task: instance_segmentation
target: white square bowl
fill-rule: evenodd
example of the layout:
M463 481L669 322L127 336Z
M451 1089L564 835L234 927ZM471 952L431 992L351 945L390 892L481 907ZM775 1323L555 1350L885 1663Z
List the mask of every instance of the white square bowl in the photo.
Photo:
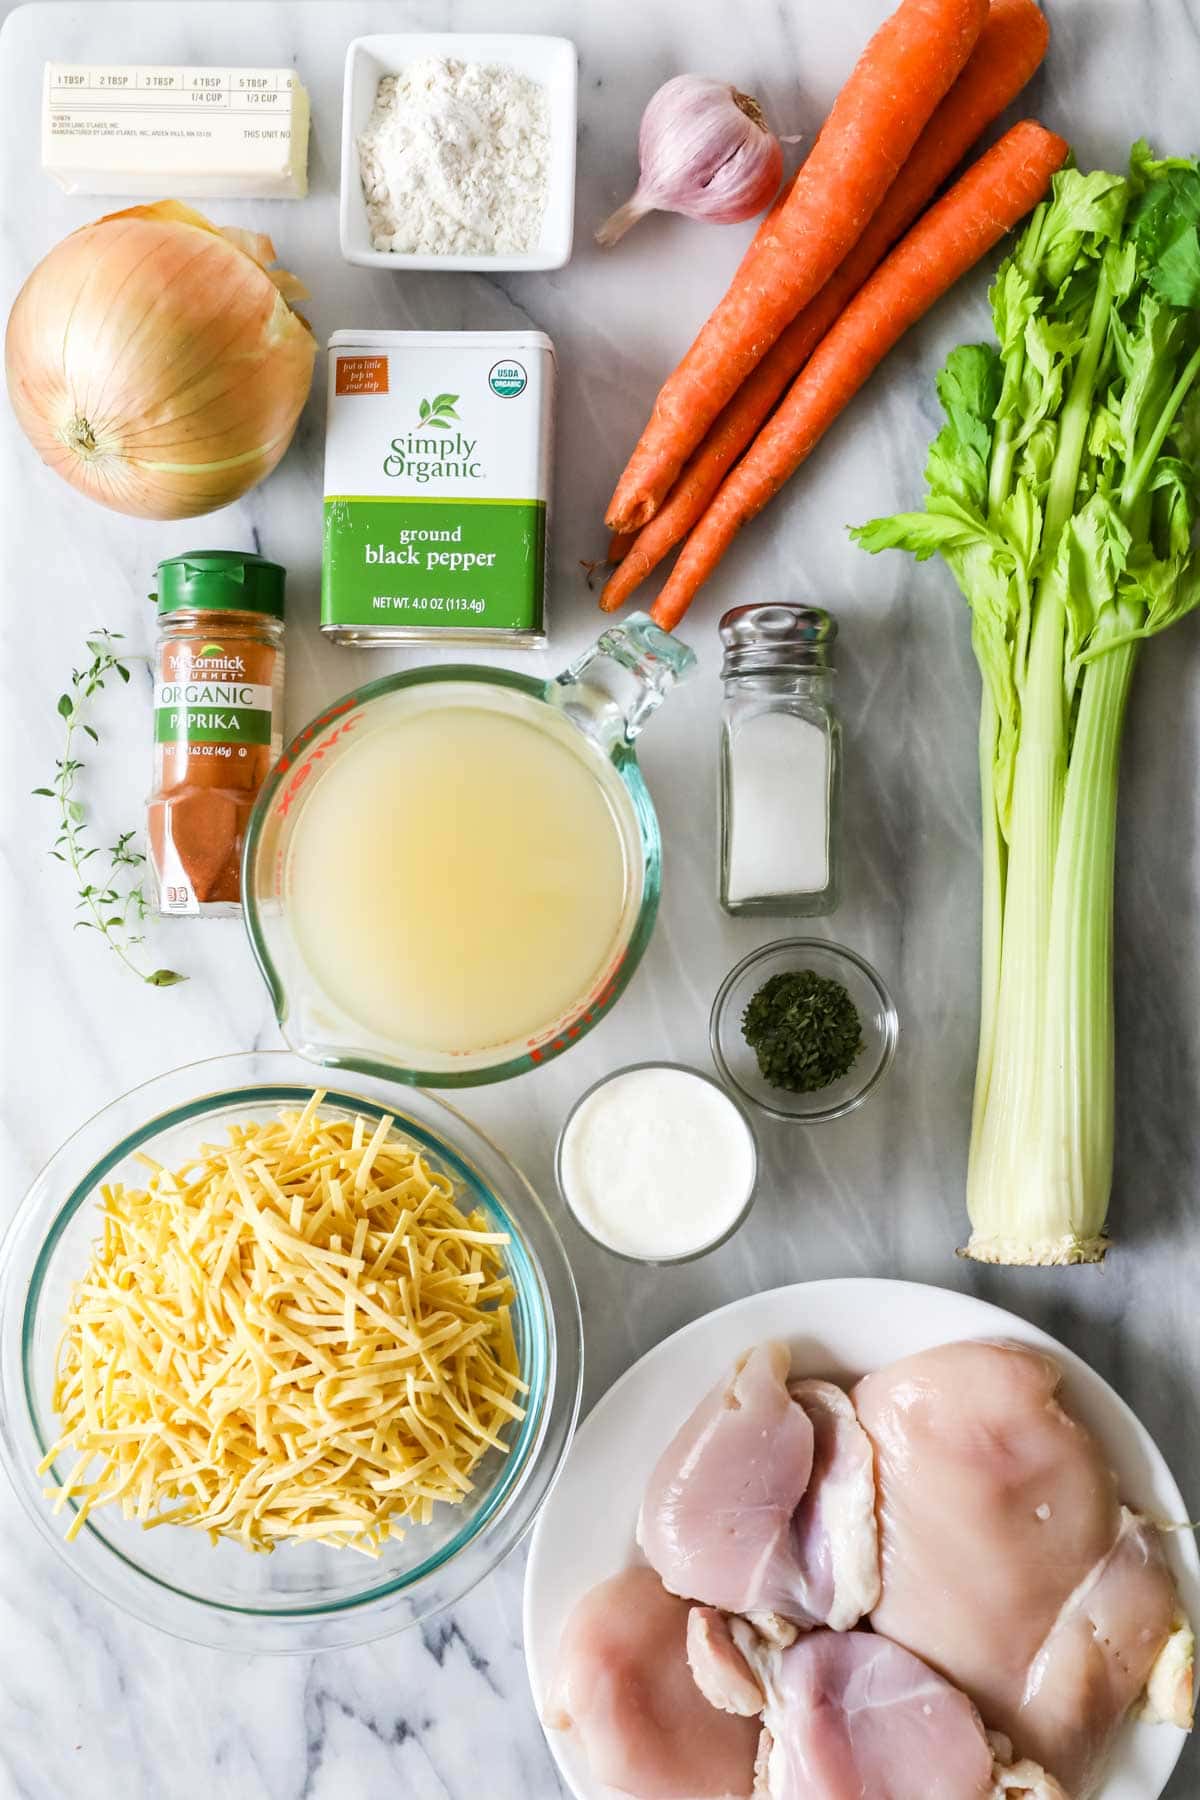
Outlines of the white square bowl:
M573 242L578 71L576 47L570 40L547 35L443 33L376 34L353 39L347 51L343 100L340 184L340 242L344 259L359 266L399 270L545 270L563 267L570 257ZM524 254L472 255L428 255L378 251L372 247L356 142L373 109L380 81L418 60L432 57L513 68L542 84L547 92L550 134L547 201L538 248Z

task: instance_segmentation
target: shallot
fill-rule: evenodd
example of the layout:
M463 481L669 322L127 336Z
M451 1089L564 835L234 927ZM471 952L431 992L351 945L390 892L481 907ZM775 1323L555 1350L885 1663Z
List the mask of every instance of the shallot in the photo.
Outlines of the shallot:
M768 130L758 101L724 81L685 73L661 86L646 105L639 132L639 181L636 191L596 232L597 241L606 247L616 242L639 219L652 210L674 211L695 219L734 222L746 220L762 210L776 194L782 177L782 152L779 140Z

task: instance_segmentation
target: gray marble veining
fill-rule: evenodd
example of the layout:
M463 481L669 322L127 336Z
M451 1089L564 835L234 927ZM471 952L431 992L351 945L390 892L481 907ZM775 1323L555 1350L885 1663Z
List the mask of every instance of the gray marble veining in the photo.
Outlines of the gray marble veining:
M1144 655L1126 737L1119 876L1119 1154L1113 1217L1119 1245L1103 1270L988 1272L957 1261L977 1001L978 861L974 744L977 685L962 601L941 571L855 553L842 525L914 501L933 417L932 375L950 344L988 330L982 276L970 280L903 344L803 473L742 541L685 625L701 670L647 732L643 761L662 816L668 865L661 923L642 970L618 1008L581 1047L545 1071L465 1100L546 1194L556 1127L577 1093L606 1070L648 1053L707 1064L707 1010L722 974L773 925L724 920L714 900L718 613L738 600L812 598L838 613L847 755L845 902L827 932L861 949L886 974L903 1019L899 1061L886 1087L859 1116L810 1133L762 1123L762 1194L746 1228L709 1259L658 1274L615 1263L562 1221L584 1300L590 1404L640 1352L685 1321L729 1298L785 1281L836 1274L887 1274L967 1288L1036 1320L1091 1361L1135 1407L1161 1445L1195 1508L1200 1494L1196 1288L1200 1262L1200 800L1200 625L1187 623ZM656 82L685 68L725 74L761 97L778 130L810 134L886 0L505 0L311 1L97 1L17 9L0 40L0 307L47 248L106 204L62 196L36 167L40 68L45 57L295 64L314 95L310 202L213 207L219 219L265 228L315 293L310 312L319 340L336 326L540 325L556 340L562 372L551 669L583 647L599 622L579 565L603 549L602 505L655 387L726 280L748 233L654 218L610 254L594 249L589 231L633 184L636 119ZM520 1555L453 1612L403 1637L314 1660L224 1658L156 1636L96 1600L40 1545L5 1487L0 1494L0 1800L76 1793L86 1800L376 1800L552 1799L560 1790L528 1696L520 1647ZM48 803L26 796L50 774L58 738L53 703L90 627L123 629L134 652L148 643L147 589L157 558L205 544L262 548L290 571L288 723L298 727L322 702L403 658L331 647L316 635L323 396L321 381L281 471L234 509L198 524L142 525L87 505L41 468L0 407L4 611L2 848L4 1217L39 1164L92 1110L169 1065L279 1040L237 924L164 924L154 951L193 977L172 991L139 990L87 933L70 933L72 894L59 866L44 858ZM445 27L563 32L582 58L577 253L566 270L535 276L394 275L345 267L337 253L336 198L342 59L348 39L367 30ZM1048 0L1054 47L1024 106L1071 137L1081 162L1117 164L1141 131L1166 150L1196 147L1197 0ZM109 830L136 822L148 775L148 677L140 667L129 693L105 701L88 801ZM1200 1792L1200 1748L1190 1748L1168 1792L1173 1800Z

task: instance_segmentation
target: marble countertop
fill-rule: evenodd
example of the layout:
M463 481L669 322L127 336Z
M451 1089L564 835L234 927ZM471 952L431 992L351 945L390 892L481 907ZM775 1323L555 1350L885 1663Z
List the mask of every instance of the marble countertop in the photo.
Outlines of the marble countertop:
M990 1272L956 1260L977 1018L978 840L974 745L977 685L964 606L944 572L853 551L843 523L915 502L933 417L932 376L947 347L988 330L982 277L975 277L904 343L804 472L741 543L686 622L702 668L646 733L643 763L662 812L667 867L662 919L642 969L618 1008L579 1048L544 1071L464 1100L551 1200L554 1133L570 1102L604 1071L648 1054L707 1064L707 1017L715 987L732 962L781 927L723 919L714 897L718 613L735 602L785 596L828 604L842 622L839 692L847 739L845 903L820 929L866 953L893 988L903 1024L898 1061L886 1086L860 1115L810 1132L761 1122L762 1190L749 1223L720 1251L690 1266L645 1273L615 1262L562 1221L584 1301L589 1405L639 1353L684 1322L733 1296L810 1276L887 1274L968 1289L1037 1321L1093 1363L1138 1411L1200 1507L1198 1270L1200 1266L1200 801L1200 622L1190 621L1144 654L1126 736L1118 889L1119 1118L1114 1251L1104 1269ZM45 58L295 64L314 96L310 201L213 207L219 219L272 230L283 260L309 281L317 338L340 326L543 327L557 343L561 374L552 651L521 666L556 668L592 638L599 622L579 565L602 550L602 505L655 387L726 280L748 233L653 218L607 256L592 247L590 230L632 184L636 122L647 93L681 68L725 74L759 95L778 130L809 135L887 0L605 0L400 0L400 4L99 0L16 9L0 38L0 308L49 246L107 203L61 195L37 168L40 67ZM550 1800L561 1791L528 1695L520 1646L521 1553L455 1610L402 1637L312 1660L224 1657L160 1637L93 1598L43 1546L0 1483L0 1798L227 1800L467 1800L485 1789L491 1800ZM237 923L164 922L154 955L190 973L186 987L140 990L87 932L72 933L70 883L47 856L48 803L26 796L50 775L59 737L53 703L89 629L107 624L144 649L151 621L145 598L157 559L205 544L258 548L290 571L288 725L402 657L333 647L317 635L323 388L321 381L282 469L236 507L198 524L141 524L89 506L42 468L0 408L5 625L2 801L4 1218L43 1159L94 1109L165 1068L225 1051L277 1044L278 1032ZM455 28L565 33L581 52L577 252L567 269L539 276L408 275L348 268L337 253L336 195L342 64L347 40L368 30ZM1162 150L1194 148L1200 0L1047 0L1055 43L1026 105L1072 139L1081 163L1119 166L1132 138L1149 130ZM139 665L129 693L104 699L88 802L113 832L137 820L148 775L148 676ZM1174 1800L1200 1792L1200 1745L1190 1747L1168 1792Z

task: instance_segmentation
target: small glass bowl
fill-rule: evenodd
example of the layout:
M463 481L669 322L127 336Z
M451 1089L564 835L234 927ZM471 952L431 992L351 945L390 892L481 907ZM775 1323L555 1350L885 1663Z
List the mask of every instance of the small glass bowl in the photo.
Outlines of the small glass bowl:
M555 1153L555 1175L559 1194L571 1219L592 1243L621 1260L646 1266L667 1266L694 1261L718 1248L739 1230L748 1216L757 1194L759 1167L758 1145L752 1123L745 1109L728 1087L702 1071L689 1065L659 1060L623 1066L603 1076L584 1091L570 1109L559 1132ZM564 1148L572 1125L583 1106L600 1090L619 1078L645 1070L673 1070L695 1078L716 1090L740 1117L747 1133L751 1152L751 1170L745 1200L736 1215L722 1232L699 1246L676 1254L643 1255L618 1248L592 1230L575 1209L563 1168Z
M530 1393L527 1414L506 1455L488 1453L468 1499L387 1543L377 1559L321 1544L284 1544L269 1554L253 1554L226 1539L213 1546L202 1531L180 1527L145 1530L113 1506L98 1507L73 1543L63 1541L70 1515L54 1516L36 1466L58 1434L52 1401L56 1347L72 1283L84 1272L98 1228L97 1194L102 1183L146 1178L133 1158L140 1151L168 1164L191 1155L201 1141L222 1141L227 1125L271 1116L283 1105L302 1105L324 1074L285 1051L223 1056L160 1076L106 1107L69 1138L38 1177L12 1223L0 1259L0 1460L34 1525L74 1575L132 1615L179 1638L237 1652L309 1652L363 1643L403 1629L463 1597L523 1537L559 1471L573 1432L581 1387L582 1341L577 1295L561 1241L532 1188L496 1146L448 1102L421 1089L396 1089L364 1075L328 1086L322 1114L388 1115L512 1240L506 1260L516 1291L512 1323Z
M724 1081L771 1116L782 1120L811 1124L837 1119L859 1108L882 1081L894 1057L900 1025L894 1004L878 973L855 951L820 939L779 939L749 954L730 971L716 995L710 1019L710 1042L713 1059ZM860 1016L864 1047L843 1079L817 1090L798 1094L768 1083L760 1072L756 1056L742 1035L742 1020L749 1001L768 978L776 974L807 969L838 981L846 988Z

